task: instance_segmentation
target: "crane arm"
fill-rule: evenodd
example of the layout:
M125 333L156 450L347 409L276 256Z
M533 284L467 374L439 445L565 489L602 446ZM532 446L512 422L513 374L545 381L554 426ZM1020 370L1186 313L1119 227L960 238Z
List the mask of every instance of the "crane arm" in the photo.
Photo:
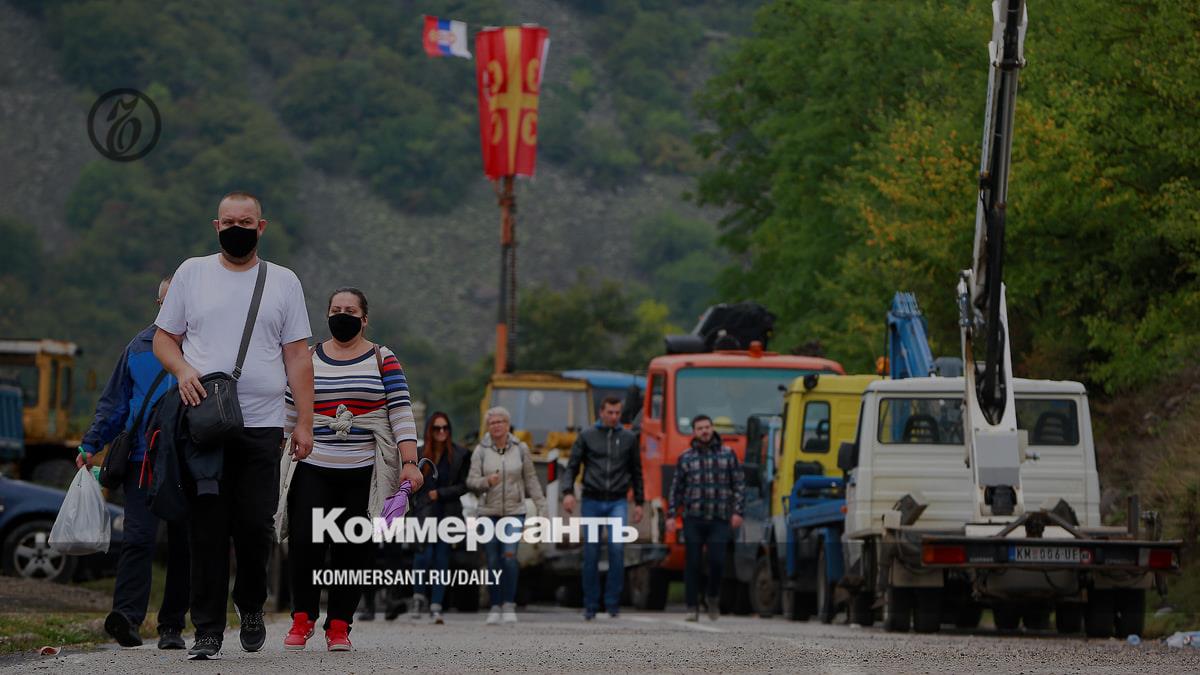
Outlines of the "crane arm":
M1007 312L1003 277L1004 241L1015 106L1019 71L1025 64L1023 51L1027 19L1024 0L993 0L993 33L989 48L989 79L982 148L972 268L962 271L958 288L966 399L964 414L968 435L968 456L976 489L976 515L981 519L1013 517L1024 511L1020 480L1020 466L1023 456L1016 425ZM984 347L981 364L975 357L977 346Z
M909 292L898 291L894 296L892 306L887 315L888 337L888 374L893 379L901 379L913 377L927 377L936 373L935 361L929 346L927 324L914 295Z

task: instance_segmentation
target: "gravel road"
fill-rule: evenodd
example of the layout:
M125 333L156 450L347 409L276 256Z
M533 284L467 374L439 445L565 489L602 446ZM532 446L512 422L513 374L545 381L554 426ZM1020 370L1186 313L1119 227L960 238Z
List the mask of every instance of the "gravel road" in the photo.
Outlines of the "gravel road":
M305 652L284 652L280 643L289 623L280 615L269 624L268 646L254 655L241 652L236 633L228 632L220 661L186 662L181 652L161 652L149 646L128 650L111 647L87 652L67 651L56 657L13 656L0 660L0 673L52 673L56 675L147 672L214 673L298 673L461 672L482 670L496 672L756 672L883 673L1002 672L1025 673L1169 673L1200 672L1200 651L1171 649L1159 644L1128 645L1125 641L1070 639L1048 636L1001 637L987 632L895 636L878 629L726 616L715 622L685 623L682 613L628 613L617 619L602 618L586 624L574 611L537 607L523 613L517 625L484 626L481 615L448 614L446 626L410 622L404 616L394 622L359 622L353 630L354 652L327 654L319 631Z

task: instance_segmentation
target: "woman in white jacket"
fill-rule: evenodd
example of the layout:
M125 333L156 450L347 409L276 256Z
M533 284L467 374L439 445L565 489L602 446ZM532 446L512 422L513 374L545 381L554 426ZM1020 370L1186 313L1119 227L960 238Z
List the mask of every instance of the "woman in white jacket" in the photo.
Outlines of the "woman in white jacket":
M490 610L486 623L516 623L515 600L518 576L517 547L526 512L524 501L528 497L532 499L539 514L546 515L546 504L542 488L535 471L528 447L511 433L511 416L504 407L493 407L486 412L485 419L488 433L474 449L467 479L467 488L480 496L478 515L492 519L497 535L484 544L489 570L500 575L498 584L489 585ZM504 537L518 540L507 543L501 540L501 533L513 535Z

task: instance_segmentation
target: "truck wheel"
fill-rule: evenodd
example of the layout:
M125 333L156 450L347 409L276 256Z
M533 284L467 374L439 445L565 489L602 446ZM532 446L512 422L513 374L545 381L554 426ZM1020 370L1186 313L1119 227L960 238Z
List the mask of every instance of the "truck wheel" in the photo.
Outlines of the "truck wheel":
M884 629L889 632L909 632L911 623L914 593L912 588L899 588L890 586L885 589L884 620Z
M873 625L875 620L873 605L874 601L873 593L864 589L852 595L849 605L849 619L851 623L857 624L863 627L869 627Z
M627 575L627 585L629 589L631 603L636 609L661 611L666 605L669 580L664 572L647 565L639 565L628 570Z
M781 613L786 619L794 621L807 620L810 614L805 603L806 595L794 590L783 590L781 593Z
M979 603L967 598L954 614L954 623L957 628L964 629L975 629L979 627L982 618L983 608Z
M68 556L52 549L48 543L49 534L53 526L53 520L35 520L17 526L5 537L2 548L3 556L3 571L7 574L33 579L43 579L59 583L68 583L73 579L80 558L73 556Z
M583 605L583 596L581 584L578 580L566 580L565 582L558 585L555 594L555 598L560 606L575 608L581 608Z
M771 569L770 560L767 556L760 556L756 562L750 586L750 602L752 610L761 618L770 618L775 614L780 600L779 583L773 576Z
M819 544L816 565L816 609L817 617L821 623L827 624L831 623L835 614L835 606L833 596L833 587L828 578L826 556L823 544Z
M453 599L453 603L455 607L459 612L468 613L473 613L478 612L481 602L480 589L476 587L468 585L448 587L447 592Z
M1084 614L1084 622L1085 632L1088 637L1106 638L1113 636L1115 613L1114 609L1115 593L1111 590L1101 590L1091 589L1088 593L1088 600Z
M720 612L724 614L749 615L752 611L750 597L751 590L748 584L741 583L734 579L724 579L721 585L719 602Z
M1081 603L1058 603L1055 607L1055 626L1057 633L1065 635L1071 635L1079 633L1081 631L1084 612L1084 605Z
M941 622L942 604L942 588L921 588L915 590L915 605L913 621L915 631L919 633L934 633L939 631Z
M1014 632L1018 630L1022 613L1021 607L1017 603L1011 602L997 602L992 607L995 626L1000 632Z
M1117 589L1115 593L1115 635L1119 638L1131 635L1140 635L1144 632L1145 624L1145 591L1141 589Z
M1027 630L1039 631L1048 630L1050 626L1050 622L1051 606L1046 603L1035 602L1027 605L1023 608L1022 617L1024 625Z

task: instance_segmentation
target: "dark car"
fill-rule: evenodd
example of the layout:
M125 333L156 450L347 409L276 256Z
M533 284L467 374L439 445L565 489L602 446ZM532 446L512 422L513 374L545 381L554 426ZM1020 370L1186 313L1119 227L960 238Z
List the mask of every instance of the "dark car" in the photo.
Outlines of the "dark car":
M78 579L112 574L122 544L124 519L123 508L108 504L112 528L109 552L80 556L69 556L53 550L48 544L49 534L66 495L64 491L10 478L0 474L0 564L4 574L66 583Z

